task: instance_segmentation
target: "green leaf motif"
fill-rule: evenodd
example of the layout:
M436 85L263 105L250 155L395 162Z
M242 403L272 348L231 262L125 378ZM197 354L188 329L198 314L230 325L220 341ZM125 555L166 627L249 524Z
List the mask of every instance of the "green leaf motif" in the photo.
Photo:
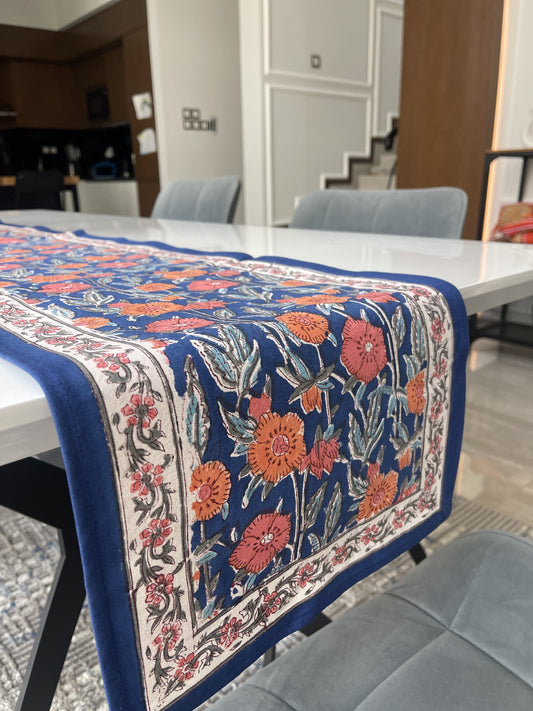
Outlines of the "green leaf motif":
M392 325L396 334L399 346L401 345L405 337L406 333L406 327L401 305L398 305L393 314L392 319Z
M312 548L314 554L316 552L321 548L320 540L317 535L313 533L309 533L308 535L308 539Z
M422 362L425 358L426 347L425 346L425 341L423 325L420 319L416 318L418 319L413 319L412 328L412 336L411 336L415 352L420 362Z
M362 435L361 429L352 412L349 417L349 446L352 457L356 459L362 457L365 450L365 446Z
M230 392L235 391L238 381L238 370L236 364L231 360L219 349L201 341L194 339L190 341L201 356L211 375L218 385L223 391Z
M328 541L337 524L339 521L341 512L342 496L340 481L337 481L334 488L333 494L327 507L324 531L324 541Z
M191 356L187 356L184 366L186 377L188 400L186 416L186 431L189 442L196 447L201 458L204 454L208 443L210 427L210 419L208 406L204 390L200 383L194 363Z
M251 419L244 419L240 417L238 413L232 412L228 410L219 402L219 410L227 433L234 441L239 443L248 444L253 441L256 427L255 421Z
M325 481L320 487L311 497L305 507L304 520L303 525L305 529L311 528L315 524L323 503L328 481Z
M239 378L239 392L241 396L251 390L257 382L257 379L261 369L261 363L259 347L257 341L254 340L252 349L243 363Z

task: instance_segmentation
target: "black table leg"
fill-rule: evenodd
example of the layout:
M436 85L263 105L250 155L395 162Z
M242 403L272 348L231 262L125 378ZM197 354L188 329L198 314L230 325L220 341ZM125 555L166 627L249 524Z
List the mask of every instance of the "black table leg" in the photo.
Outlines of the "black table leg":
M62 469L35 459L26 459L0 467L2 486L0 493L0 504L53 526L57 528L61 552L60 560L41 620L16 706L16 711L48 711L51 705L64 662L85 596L85 591L79 547L65 473Z
M423 561L427 556L421 544L419 543L408 550L411 556L416 565Z

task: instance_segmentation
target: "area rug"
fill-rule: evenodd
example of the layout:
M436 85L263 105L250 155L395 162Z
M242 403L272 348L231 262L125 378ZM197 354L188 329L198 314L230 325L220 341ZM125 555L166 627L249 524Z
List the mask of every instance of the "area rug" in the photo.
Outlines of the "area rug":
M50 527L0 507L0 711L13 711L22 679L21 673L28 659L39 620L39 614L46 601L46 592L51 584L59 553L56 532ZM87 605L84 605L52 706L52 711L108 711ZM533 539L533 527L482 507L463 498L455 497L452 515L422 543L429 554L463 533L486 528L504 530ZM403 554L391 563L354 586L325 611L331 617L337 617L348 609L385 590L415 565L408 554ZM198 708L207 709L220 695L228 692L261 666L263 660L259 660L208 702ZM277 655L282 654L303 640L303 633L294 633L275 646Z

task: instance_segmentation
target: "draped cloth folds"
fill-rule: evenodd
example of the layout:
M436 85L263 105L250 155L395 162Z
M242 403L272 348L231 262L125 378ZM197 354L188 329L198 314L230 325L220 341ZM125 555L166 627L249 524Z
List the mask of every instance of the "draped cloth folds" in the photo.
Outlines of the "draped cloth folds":
M462 435L468 330L464 306L457 289L444 281L405 275L353 273L271 257L252 259L243 254L203 253L168 246L1 225L0 230L0 355L27 369L43 385L58 431L72 497L93 624L110 708L134 711L193 708L235 676L277 640L303 626L348 587L417 543L449 515Z

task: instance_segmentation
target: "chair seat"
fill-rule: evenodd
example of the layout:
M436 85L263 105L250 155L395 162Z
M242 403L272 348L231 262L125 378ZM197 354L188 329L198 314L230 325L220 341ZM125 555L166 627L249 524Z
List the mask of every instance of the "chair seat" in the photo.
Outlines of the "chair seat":
M387 709L398 711L486 711L495 710L531 711L533 707L533 542L502 532L486 531L473 533L456 540L432 555L387 592L355 608L259 672L212 707L213 711L380 711Z

